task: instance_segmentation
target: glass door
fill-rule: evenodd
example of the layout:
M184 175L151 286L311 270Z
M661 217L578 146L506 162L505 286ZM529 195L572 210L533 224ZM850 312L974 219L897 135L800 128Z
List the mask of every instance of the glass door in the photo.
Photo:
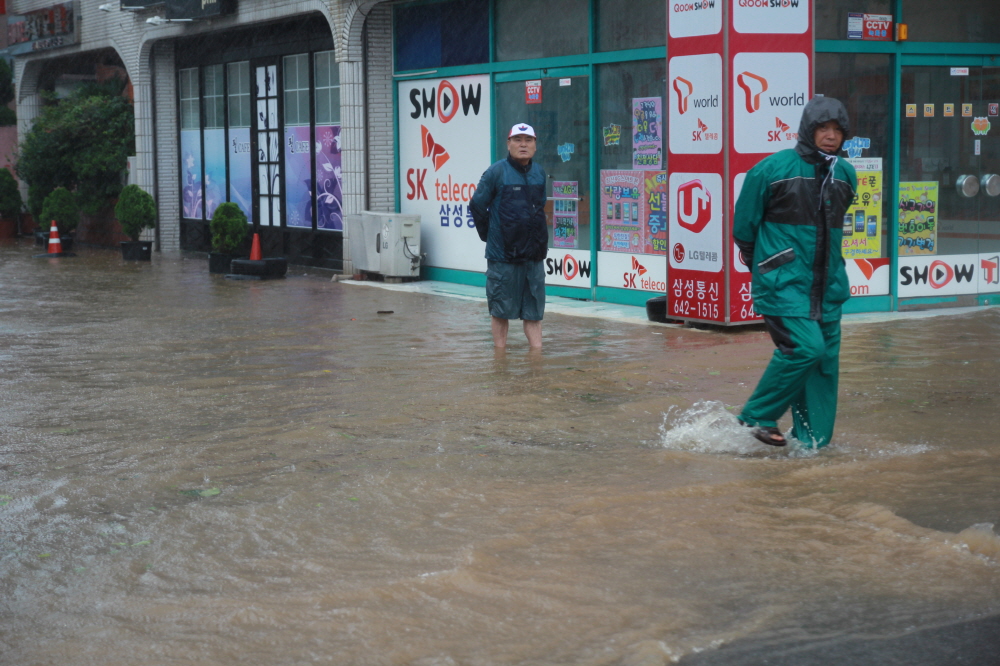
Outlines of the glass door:
M982 67L982 59L955 66L907 65L902 66L901 87L902 117L900 139L899 192L897 211L899 256L1000 254L1000 67ZM948 263L953 271L970 262L1000 285L1000 266L987 272L981 261L967 258ZM944 286L943 278L956 278L943 266L938 266L939 276L930 275L929 284ZM970 275L961 293L974 293L975 280ZM901 273L901 286L907 279L906 273Z
M279 88L277 79L278 67L276 63L259 63L254 66L254 102L255 106L253 139L256 159L257 180L256 197L254 203L254 219L258 220L261 226L280 226L282 205L281 186L281 141L279 121Z
M591 250L590 125L589 79L584 68L564 68L498 76L496 87L496 159L504 159L507 154L506 140L510 129L515 123L529 123L537 133L537 150L534 160L544 168L548 177L546 213L549 229L549 254L564 257L564 250ZM569 286L590 286L589 269L581 276L580 258L576 258L570 272ZM560 263L560 274L565 278L554 283L566 284L567 280Z

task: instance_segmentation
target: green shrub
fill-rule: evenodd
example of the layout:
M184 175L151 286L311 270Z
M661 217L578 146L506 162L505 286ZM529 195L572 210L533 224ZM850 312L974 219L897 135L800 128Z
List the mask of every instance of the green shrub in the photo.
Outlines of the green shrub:
M43 228L48 228L54 219L61 234L73 231L78 226L80 215L80 209L73 194L63 187L57 187L44 200L41 216L44 223Z
M28 191L27 209L34 219L36 226L40 229L48 230L47 225L49 223L42 219L42 209L45 197L49 194L51 190L47 190L40 186L33 185L29 184Z
M211 241L213 251L228 254L233 254L239 249L246 237L248 229L248 225L246 216L236 203L227 202L219 205L214 212L210 224L210 228L212 236Z
M156 211L155 201L151 195L137 185L131 183L123 189L115 208L115 215L119 222L124 233L133 241L138 241L140 235L144 229L155 227Z
M90 216L106 209L122 190L122 173L127 165L127 157L135 152L133 106L121 93L124 82L114 79L105 83L82 86L65 99L57 100L51 95L43 95L45 105L20 146L16 174L31 187L36 187L46 194L57 187L64 187L76 193L81 209Z
M0 168L0 214L5 218L12 219L17 219L23 208L23 201L21 197L17 182L11 174L6 168Z

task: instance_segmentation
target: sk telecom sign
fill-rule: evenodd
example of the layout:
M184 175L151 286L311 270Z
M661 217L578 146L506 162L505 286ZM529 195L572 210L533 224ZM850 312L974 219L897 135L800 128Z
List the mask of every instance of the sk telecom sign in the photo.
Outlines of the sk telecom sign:
M680 56L670 58L668 96L669 142L670 152L680 154L721 154L723 145L723 110L722 59L719 54L711 53L702 55Z
M810 68L809 57L803 53L738 53L733 60L733 144L737 152L748 154L771 153L794 146L797 140L797 128L805 105L809 98L809 80Z

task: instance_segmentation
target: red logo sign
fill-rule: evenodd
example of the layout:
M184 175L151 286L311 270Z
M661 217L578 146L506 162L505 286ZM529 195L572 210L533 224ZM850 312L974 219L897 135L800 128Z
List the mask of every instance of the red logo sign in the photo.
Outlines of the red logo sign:
M939 289L948 284L954 277L954 269L948 264L940 260L936 260L930 265L929 278L929 282L932 288Z
M434 141L430 133L425 126L421 125L422 157L430 157L434 166L434 170L437 171L447 162L450 157L446 150L439 144Z
M711 196L709 192L704 186L701 180L695 179L679 186L677 196L676 208L678 217L678 222L681 227L695 233L700 233L711 220Z
M760 109L760 97L768 88L768 83L765 78L749 72L743 72L737 76L737 82L740 87L744 91L746 107L748 113L754 113Z
M688 109L688 99L693 91L693 84L689 81L681 77L676 77L673 82L673 87L678 95L678 113L684 115Z
M542 104L542 89L541 80L533 80L531 81L525 81L525 104Z
M640 276L644 275L647 271L647 269L639 263L637 259L632 255L632 270L637 271L638 275Z
M672 251L673 257L676 263L682 263L685 257L685 250L684 246L680 243L676 243L673 247Z
M988 116L996 116L1000 115L1000 104L996 103L988 103Z

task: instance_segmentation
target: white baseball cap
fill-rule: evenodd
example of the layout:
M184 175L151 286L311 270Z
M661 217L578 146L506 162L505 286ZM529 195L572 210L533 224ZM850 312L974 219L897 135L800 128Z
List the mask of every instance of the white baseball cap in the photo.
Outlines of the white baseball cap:
M518 135L526 135L535 138L536 136L534 129L529 125L522 123L516 124L511 128L508 138Z

